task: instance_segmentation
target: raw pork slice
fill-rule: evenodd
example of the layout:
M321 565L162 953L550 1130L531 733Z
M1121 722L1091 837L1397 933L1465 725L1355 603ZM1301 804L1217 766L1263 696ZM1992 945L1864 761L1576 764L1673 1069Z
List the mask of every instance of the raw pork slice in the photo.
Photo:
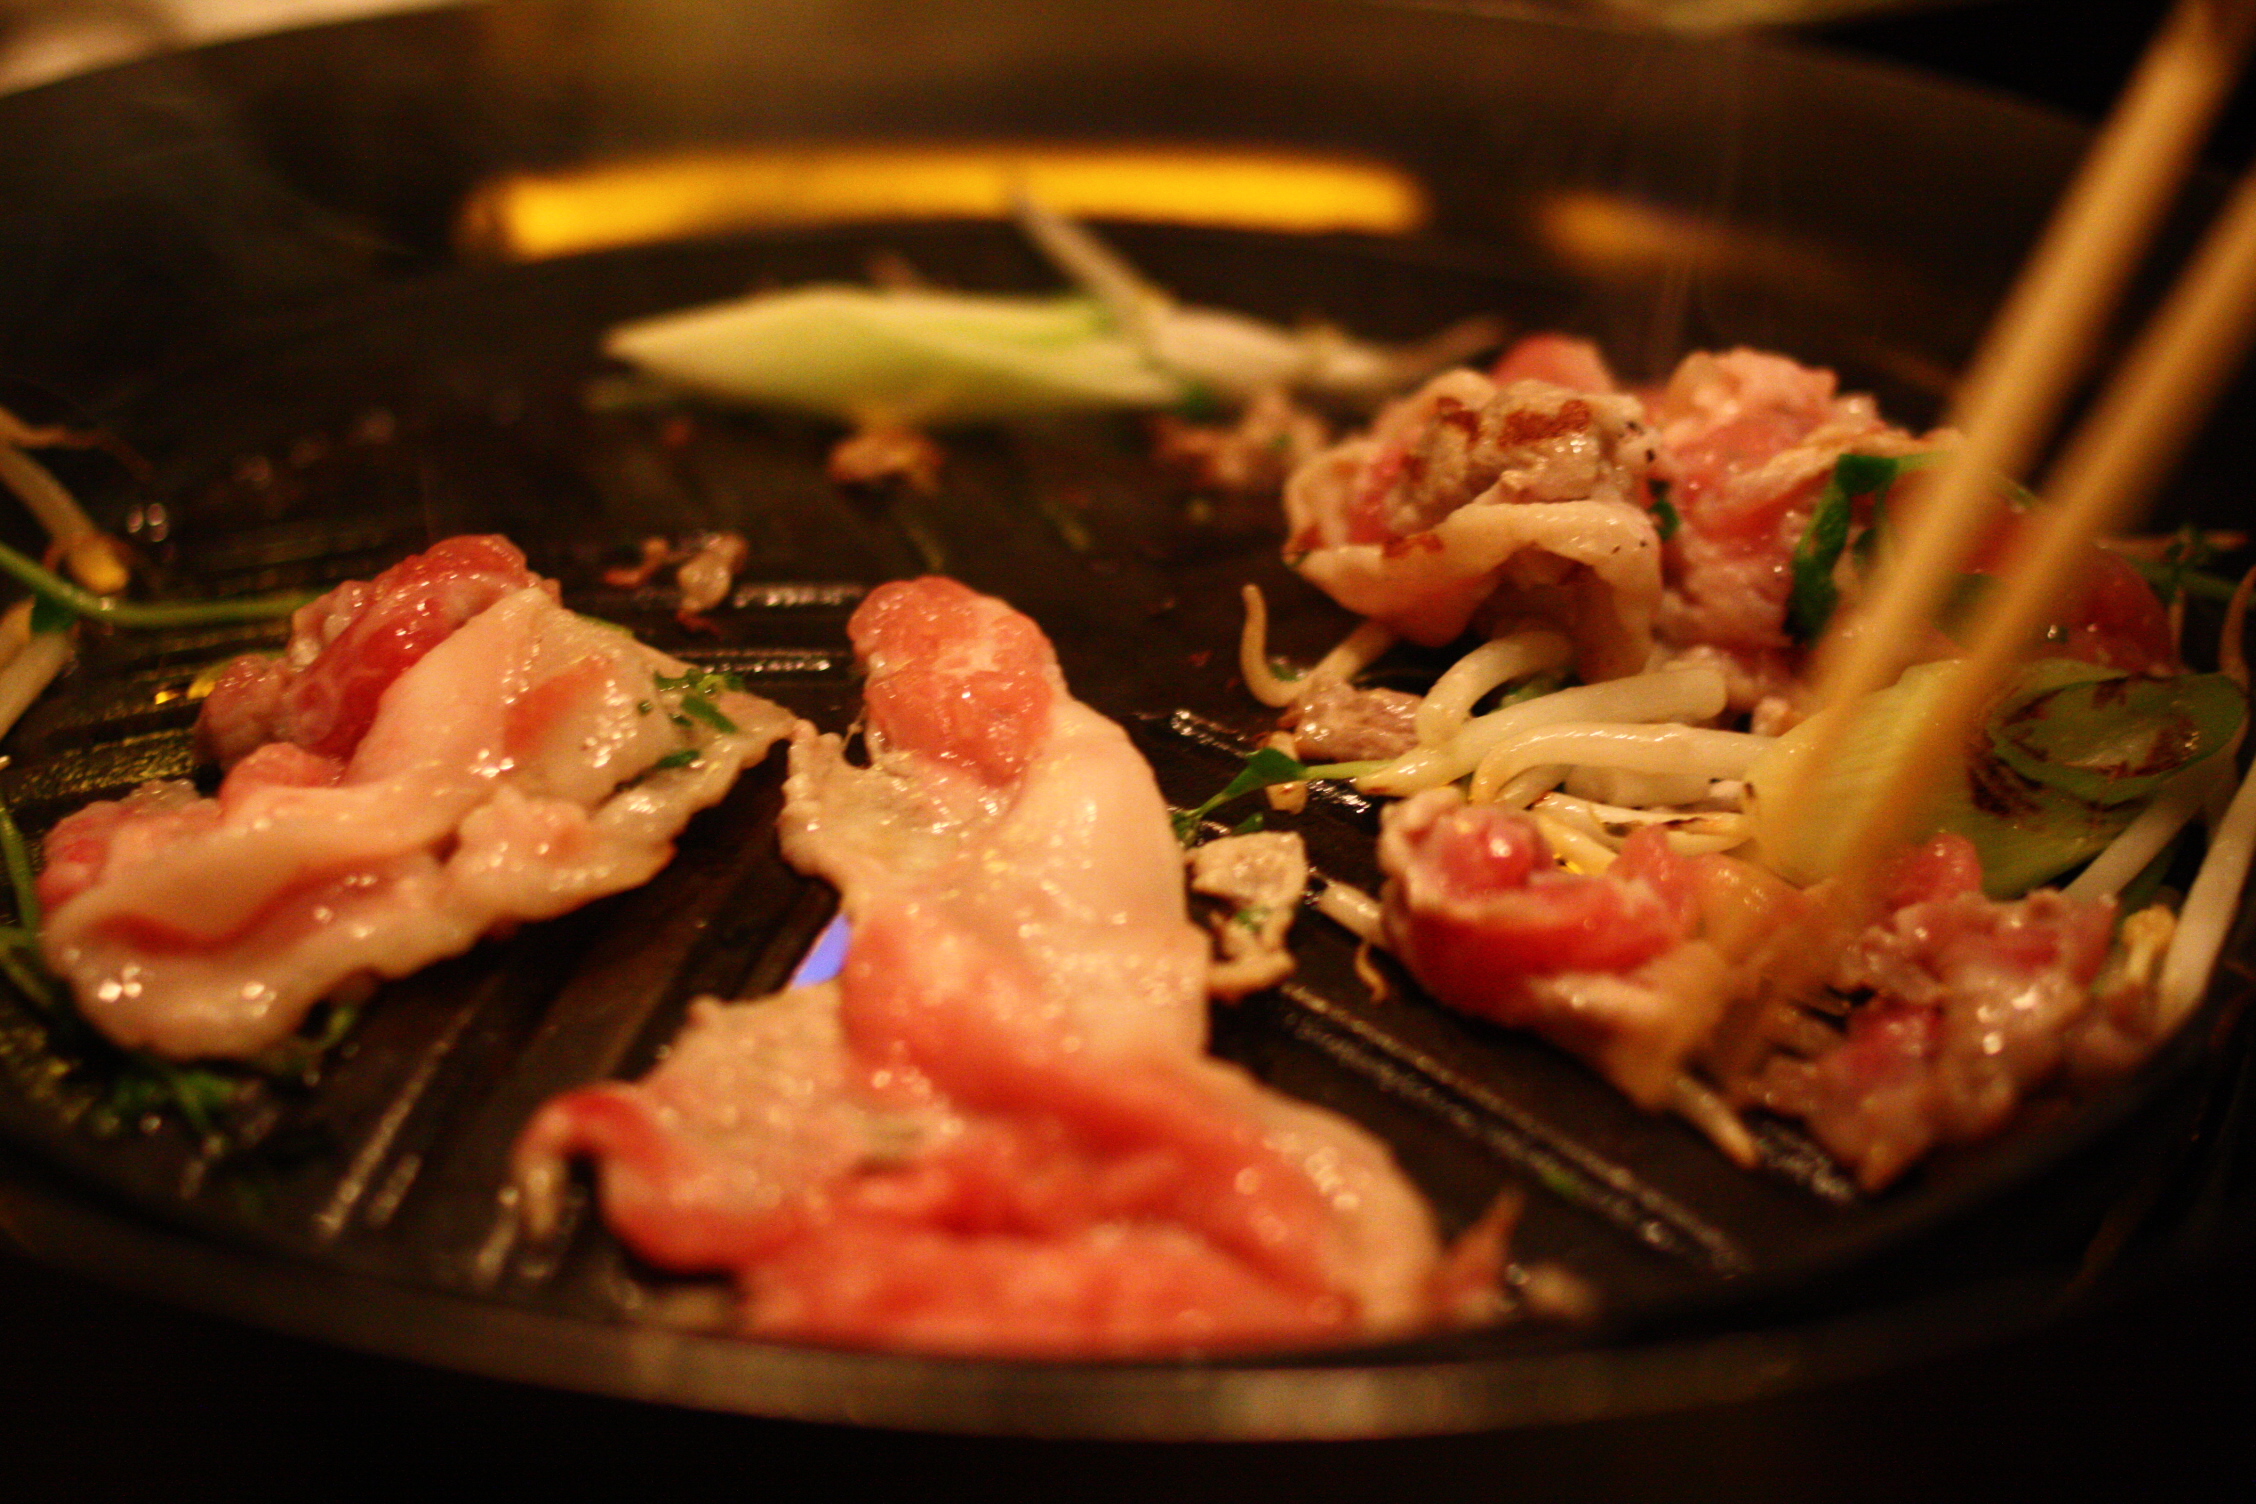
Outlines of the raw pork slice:
M1809 1061L1774 1057L1761 1088L1764 1105L1805 1119L1821 1142L1871 1190L1883 1187L1938 1145L1978 1141L1999 1131L2022 1103L2112 1025L2105 996L2092 986L2108 958L2116 913L2113 899L2081 900L2047 888L2007 902L1984 897L1979 856L1966 838L1945 833L1900 863L1882 913L1844 952L1830 981L1840 992L1870 995L1855 1008L1839 1045ZM2152 1033L2115 1040L2114 1071L2136 1062L2156 1040Z
M1722 955L1698 935L1704 881L1721 858L1678 857L1659 829L1640 830L1603 875L1560 871L1533 820L1493 805L1471 805L1454 786L1425 791L1385 810L1378 854L1387 878L1382 897L1387 941L1433 996L1453 1007L1541 1035L1589 1062L1631 1098L1650 1108L1665 1104L1679 1073L1716 1024L1724 1002Z
M227 669L199 724L200 740L233 762L216 798L199 798L187 782L152 782L122 801L101 801L61 821L46 841L44 944L50 965L71 984L83 1014L120 1044L180 1058L253 1056L287 1039L316 1002L359 977L400 977L522 921L548 918L648 880L671 858L673 837L788 729L787 714L638 643L623 630L566 612L505 539L451 539L368 584L348 584L299 611L286 655Z
M1068 696L1048 642L1027 618L950 581L929 579L876 590L850 623L867 671L867 768L848 762L839 738L796 730L781 833L790 860L838 886L853 937L839 978L758 1002L698 1004L684 1034L648 1079L583 1088L546 1105L521 1138L517 1160L536 1228L552 1219L568 1157L594 1155L608 1222L642 1256L671 1269L729 1271L744 1287L749 1329L774 1337L941 1352L1069 1355L1174 1352L1397 1333L1434 1320L1445 1298L1435 1237L1423 1204L1376 1142L1348 1122L1278 1095L1203 1053L1208 949L1186 912L1182 861L1152 776L1119 728Z
M1710 663L1725 672L1733 710L1764 709L1762 727L1789 724L1802 713L1796 706L1802 650L1787 627L1793 557L1834 467L1844 453L1896 456L1935 446L1883 422L1872 397L1838 392L1835 374L1765 352L1737 349L1689 354L1647 403L1658 441L1653 473L1680 518L1664 557L1667 582L1656 630L1672 661Z
M1584 679L1613 678L1643 670L1652 647L1652 621L1661 597L1660 541L1645 502L1652 445L1636 398L1608 392L1580 391L1531 377L1500 384L1470 369L1447 372L1382 413L1372 431L1326 451L1294 473L1285 489L1289 559L1304 576L1347 607L1425 645L1445 644L1477 621L1529 618L1558 624L1572 637Z

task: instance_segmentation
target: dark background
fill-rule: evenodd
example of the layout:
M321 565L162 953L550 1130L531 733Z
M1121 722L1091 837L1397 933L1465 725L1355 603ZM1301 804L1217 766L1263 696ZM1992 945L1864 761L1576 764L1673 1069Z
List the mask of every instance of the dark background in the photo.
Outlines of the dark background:
M2162 0L1996 0L1982 4L1922 5L1877 19L1815 28L1811 35L1823 44L1945 74L1977 85L2039 101L2094 121L2105 113L2146 42L2171 7ZM2220 123L2208 155L2221 167L2238 169L2256 148L2256 88L2242 87Z
M0 1255L0 1499L342 1495L502 1485L512 1497L618 1489L642 1499L721 1489L729 1494L913 1498L1918 1500L1992 1498L2242 1498L2256 1496L2256 1260L2244 1228L2191 1260L2151 1257L2091 1308L2021 1340L1862 1380L1738 1405L1529 1431L1412 1442L1205 1447L989 1442L828 1429L646 1407L513 1386L328 1349L185 1314ZM1925 67L2097 118L2165 6L2140 0L2019 0L1930 9L1816 31L1820 43ZM2256 104L2243 89L2210 151L2217 165L2236 169L2256 147Z

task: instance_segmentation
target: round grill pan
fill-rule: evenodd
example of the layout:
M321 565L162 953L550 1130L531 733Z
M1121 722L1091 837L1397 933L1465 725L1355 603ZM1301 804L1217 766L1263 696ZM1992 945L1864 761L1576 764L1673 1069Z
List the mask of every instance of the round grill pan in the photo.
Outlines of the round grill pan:
M1273 516L1207 506L1150 461L1140 424L1095 419L954 436L940 494L846 493L822 479L826 428L767 416L591 404L606 324L757 285L857 277L880 255L962 288L1043 289L1053 279L1006 225L978 220L780 226L519 263L460 248L464 206L500 174L728 143L985 140L1274 145L1387 161L1424 185L1433 211L1412 236L1294 235L1159 224L1107 226L1120 248L1185 298L1287 321L1318 311L1373 337L1409 338L1473 310L1600 335L1634 372L1692 346L1755 342L1835 365L1911 420L1926 416L2077 147L2073 131L2003 105L1787 49L1712 49L1461 13L1316 2L1271 6L1257 42L1229 6L982 7L975 35L949 5L797 4L763 9L517 5L401 17L226 46L0 100L0 243L17 274L0 300L0 381L34 415L104 426L153 463L142 477L97 454L57 461L171 584L199 593L325 587L459 530L508 532L579 609L615 619L836 729L854 713L843 620L873 582L938 569L1015 601L1051 633L1076 693L1131 727L1178 805L1219 788L1258 717L1228 675L1241 582L1268 590L1286 652L1320 651L1346 620L1279 564ZM507 1148L533 1108L562 1088L646 1069L698 994L753 995L779 985L829 917L831 898L774 853L780 758L697 822L654 883L387 987L317 1078L257 1092L219 1153L172 1121L95 1132L76 1052L1 999L0 1139L8 1229L35 1256L305 1335L516 1379L784 1417L985 1433L1134 1437L1392 1435L1570 1418L1733 1397L1880 1365L2037 1321L2203 1163L2182 1146L2230 1105L2241 972L2140 1076L1862 1198L1791 1128L1765 1126L1763 1169L1743 1173L1676 1121L1643 1115L1556 1051L1358 982L1347 936L1304 918L1298 978L1215 1016L1216 1050L1380 1133L1455 1232L1509 1185L1530 1192L1515 1254L1567 1264L1605 1292L1596 1327L1511 1326L1366 1350L1157 1363L956 1362L750 1344L719 1332L724 1293L637 1266L585 1210L560 1244L523 1244L504 1192ZM280 640L256 626L104 640L10 738L0 791L30 829L151 776L192 776L189 684L212 662ZM1587 189L1666 212L1718 214L1742 250L1626 278L1568 255L1539 232L1560 193ZM752 553L714 635L684 629L661 594L605 587L601 568L647 532L742 531ZM1370 810L1335 798L1300 817L1321 871L1370 885ZM2213 467L2179 501L2200 516L2223 485Z

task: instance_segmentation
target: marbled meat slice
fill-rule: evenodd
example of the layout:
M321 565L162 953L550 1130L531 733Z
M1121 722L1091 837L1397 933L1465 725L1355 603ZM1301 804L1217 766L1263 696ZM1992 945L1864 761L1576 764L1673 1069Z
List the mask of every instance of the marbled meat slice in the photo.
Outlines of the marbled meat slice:
M1573 389L1530 376L1500 384L1473 370L1445 372L1383 412L1370 432L1334 447L1296 471L1286 486L1287 557L1304 576L1349 609L1382 622L1413 641L1440 646L1480 621L1535 619L1560 625L1575 642L1580 672L1592 680L1634 673L1646 666L1662 589L1659 537L1646 505L1652 443L1634 397ZM1541 368L1564 375L1562 363L1546 361Z
M1587 1061L1630 1097L1649 1108L1664 1104L1680 1071L1711 1033L1725 1007L1727 970L1722 955L1699 935L1704 877L1721 858L1688 859L1674 853L1660 829L1639 830L1603 875L1559 871L1532 819L1493 805L1471 805L1454 786L1425 791L1384 811L1379 849L1383 918L1389 944L1432 995L1455 1008L1543 1036Z
M848 762L839 738L797 730L781 836L791 861L837 885L853 937L839 978L759 1002L699 1004L685 1033L649 1078L576 1090L545 1106L521 1138L517 1162L536 1225L553 1207L568 1156L595 1156L607 1221L633 1249L666 1268L731 1272L746 1292L746 1325L765 1336L962 1354L1123 1354L1299 1343L1403 1331L1435 1320L1447 1293L1428 1212L1380 1145L1350 1123L1279 1095L1204 1053L1207 943L1187 915L1180 856L1153 778L1120 729L1068 695L1048 642L1027 618L947 580L880 587L850 624L868 673L865 768Z
M2059 1074L2087 1036L2107 1031L2113 1022L2093 984L2109 956L2116 912L2113 900L2079 900L2047 888L2007 902L1983 896L1979 858L1966 838L1945 833L1900 863L1878 917L1845 949L1830 979L1834 988L1862 996L1838 1045L1808 1061L1775 1056L1761 1085L1764 1105L1806 1120L1816 1137L1871 1190L1885 1185L1938 1145L1978 1141L2002 1129L2025 1098ZM2108 1069L2122 1070L2158 1041L2151 1033L2115 1044L2121 1055Z
M205 745L228 750L232 764L215 798L200 798L186 782L149 783L123 801L101 801L62 820L46 840L44 947L51 967L70 983L83 1013L117 1043L181 1058L250 1056L286 1040L316 1003L358 977L400 977L520 922L548 918L648 880L671 858L674 838L695 811L715 803L788 727L788 715L761 699L721 689L700 696L688 668L613 627L568 613L504 539L451 539L368 584L349 584L300 611L284 658L231 667L199 723Z

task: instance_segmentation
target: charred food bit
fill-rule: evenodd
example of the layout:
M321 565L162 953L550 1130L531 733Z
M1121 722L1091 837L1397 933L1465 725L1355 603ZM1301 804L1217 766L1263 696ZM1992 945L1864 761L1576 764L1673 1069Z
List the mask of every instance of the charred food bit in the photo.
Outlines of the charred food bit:
M1276 984L1293 973L1296 964L1285 942L1309 881L1309 869L1302 837L1292 832L1255 832L1216 839L1193 849L1188 856L1193 891L1221 899L1227 909L1212 922L1222 957L1209 973L1208 988L1213 995L1232 1000Z

